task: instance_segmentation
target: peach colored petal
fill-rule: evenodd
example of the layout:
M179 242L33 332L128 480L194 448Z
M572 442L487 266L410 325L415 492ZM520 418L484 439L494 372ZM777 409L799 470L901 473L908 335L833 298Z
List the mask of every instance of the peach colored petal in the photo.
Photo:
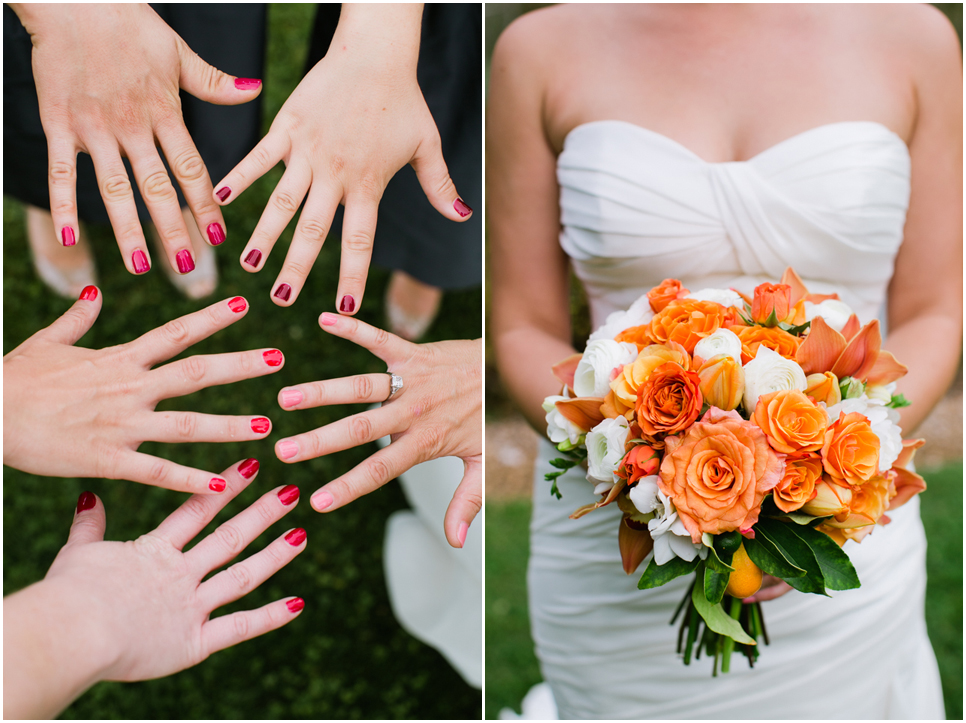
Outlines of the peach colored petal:
M926 489L926 484L923 478L919 475L906 469L893 467L892 471L896 473L894 481L896 492L896 496L891 500L887 509L891 510L899 507L906 503L915 495Z
M874 319L861 329L857 335L850 340L830 371L832 371L839 379L849 376L863 380L872 369L881 346L881 337L878 320Z
M570 515L570 519L577 519L594 510L610 504L616 499L618 495L626 486L626 480L618 478L617 482L611 488L604 499L595 503L582 506Z
M902 450L893 464L893 467L907 468L915 456L915 452L925 444L926 439L918 439L902 440Z
M883 385L895 381L903 376L908 372L908 368L896 360L894 356L891 352L884 350L880 350L877 355L874 364L867 375L867 383L872 384Z
M582 354L574 354L561 361L554 365L551 369L554 376L564 384L573 392L575 372L578 365L582 357Z
M861 324L856 314L852 313L846 323L841 332L846 341L850 341L857 334L861 327Z
M791 302L794 304L804 297L809 292L801 279L791 267L787 267L782 276L780 283L787 285L791 288Z
M829 372L846 347L846 341L843 335L831 328L822 317L816 317L811 323L809 332L800 346L796 355L796 360L806 374Z
M623 568L626 574L633 574L645 558L651 551L653 547L653 542L648 528L638 529L629 526L627 516L624 516L620 524L618 539Z
M555 406L562 416L582 430L587 433L605 419L601 409L604 399L597 397L585 397L558 401Z

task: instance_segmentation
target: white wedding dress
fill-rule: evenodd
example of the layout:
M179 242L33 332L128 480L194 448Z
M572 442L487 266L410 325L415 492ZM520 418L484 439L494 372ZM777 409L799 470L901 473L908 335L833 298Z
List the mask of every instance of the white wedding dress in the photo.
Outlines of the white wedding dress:
M620 512L615 504L573 521L567 515L596 498L582 474L572 471L558 480L563 499L553 498L543 477L556 450L544 440L536 467L528 581L532 631L543 674L562 718L737 719L942 719L944 712L938 670L924 624L925 540L917 497L892 515L892 524L877 529L861 543L845 546L863 583L861 589L832 593L832 599L794 591L762 605L771 642L752 671L739 655L728 674L711 679L711 661L703 657L686 668L675 652L677 629L668 623L690 580L683 577L656 590L638 591L638 574L624 575L616 542ZM874 122L845 122L821 126L787 139L745 162L709 163L671 139L627 122L605 121L580 125L569 134L557 163L563 231L560 240L589 296L594 328L665 278L678 278L691 290L734 287L749 294L761 281L777 282L788 265L796 270L813 293L838 292L864 322L884 315L884 301L903 231L910 190L910 157L903 141L884 126Z

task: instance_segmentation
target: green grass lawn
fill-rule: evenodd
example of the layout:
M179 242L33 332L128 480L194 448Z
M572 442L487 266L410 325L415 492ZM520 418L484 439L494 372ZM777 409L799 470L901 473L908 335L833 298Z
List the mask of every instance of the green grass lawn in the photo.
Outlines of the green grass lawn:
M501 708L510 707L518 711L524 695L541 677L529 632L526 590L526 572L531 504L527 499L505 502L487 502L486 507L486 595L485 610L486 632L486 718L496 718ZM928 581L926 603L927 626L940 666L948 720L961 720L963 716L962 655L962 619L963 561L962 506L963 466L958 462L924 474L930 489L922 496L922 514L929 541L927 560Z
M168 283L158 267L140 279L124 271L110 227L88 227L98 264L104 303L98 322L79 344L100 347L126 342L169 320L233 295L244 295L252 306L247 318L194 347L189 353L213 353L274 346L286 353L285 369L269 377L208 389L185 398L164 402L159 408L226 414L265 414L275 425L269 439L250 443L179 445L144 444L140 450L217 472L250 455L261 460L261 475L208 529L240 511L277 484L297 484L303 492L302 504L243 553L253 553L292 526L308 530L308 549L258 589L223 612L258 607L283 596L298 595L307 601L303 614L287 627L215 655L195 668L164 679L134 684L101 683L65 711L64 718L480 718L482 694L465 683L439 654L402 630L392 615L382 570L382 549L386 520L391 513L408 505L395 482L331 515L313 513L306 496L376 451L373 445L290 466L277 461L272 447L279 438L315 428L360 410L354 406L283 413L275 398L282 385L384 370L386 365L364 350L318 329L319 312L333 309L339 266L339 240L328 240L296 305L284 310L269 301L270 288L281 266L295 224L290 224L262 272L253 276L240 269L237 259L282 172L279 166L224 210L229 238L217 251L222 280L215 295L202 303L185 300ZM4 594L12 592L42 577L65 539L79 493L88 488L103 499L107 513L107 539L132 539L154 528L186 498L183 494L120 481L40 478L4 467ZM16 203L4 199L4 354L54 320L71 305L51 295L36 277L27 256L22 213ZM270 8L265 127L301 77L313 6L282 4ZM448 294L427 340L481 337L481 289ZM389 272L372 270L359 318L383 328L382 296Z

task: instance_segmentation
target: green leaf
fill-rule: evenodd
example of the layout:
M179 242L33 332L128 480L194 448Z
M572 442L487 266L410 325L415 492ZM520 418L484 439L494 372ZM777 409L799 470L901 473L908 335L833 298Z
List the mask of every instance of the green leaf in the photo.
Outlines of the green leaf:
M575 461L565 459L557 458L549 461L550 465L558 469L567 470L577 465Z
M750 559L765 573L786 580L792 577L798 577L804 575L805 571L788 561L777 548L762 537L757 537L753 539L746 539L744 545Z
M696 585L692 592L692 601L699 614L709 628L715 632L728 637L739 643L749 645L755 645L756 641L746 633L740 624L727 613L720 604L712 604L706 598L703 589Z
M760 519L755 526L756 536L760 535L777 548L788 562L805 571L804 575L788 578L786 582L800 591L826 595L824 578L821 567L810 547L799 537L793 533L792 529L798 529L798 525L788 525L772 518Z
M785 331L796 336L800 335L810 327L810 321L806 321L805 323L795 326L783 323L779 324L780 328Z
M562 495L558 489L556 479L554 479L550 491L550 493L554 496L559 500L562 499Z
M693 572L697 567L700 561L698 557L689 562L677 557L675 557L663 565L657 565L653 557L637 585L639 589L649 589L659 587L676 578Z
M860 581L850 559L838 545L825 533L810 527L790 527L791 532L803 540L810 548L820 566L826 585L829 589L836 590L854 589L860 587Z
M885 405L885 406L898 409L899 408L910 406L911 402L906 399L902 393L897 395L892 395L890 402Z
M809 525L818 518L804 514L798 513L783 513L780 519L787 519L799 525L807 526Z
M773 308L764 322L763 326L770 328L776 327L779 323L776 313L775 309Z
M708 567L716 572L728 575L735 570L730 564L733 557L733 553L721 552L720 556L717 547L711 547L706 561ZM716 538L715 544L719 544Z
M710 603L715 604L720 603L725 593L730 578L730 574L717 572L707 565L703 569L704 596Z

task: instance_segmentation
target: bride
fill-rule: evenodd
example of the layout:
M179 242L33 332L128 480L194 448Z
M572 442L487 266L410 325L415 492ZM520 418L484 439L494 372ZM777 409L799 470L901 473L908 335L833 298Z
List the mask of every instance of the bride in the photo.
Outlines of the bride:
M669 276L692 290L733 287L747 293L792 265L814 293L838 292L865 323L877 317L889 326L884 345L911 369L898 389L914 404L901 412L908 438L950 384L958 360L962 325L962 87L960 51L954 30L935 8L907 5L670 5L559 6L528 14L503 33L493 55L487 126L487 158L493 337L502 379L535 429L545 431L542 398L560 391L549 369L572 353L567 279L571 268L588 293L592 329ZM915 499L859 545L846 544L863 586L825 598L791 591L782 583L760 591L772 641L753 670L740 665L712 682L708 660L685 667L675 654L676 629L667 624L688 582L683 578L656 590L638 591L637 576L624 576L618 551L616 504L574 522L568 513L596 499L582 474L572 471L557 481L564 498L554 500L542 478L554 449L544 440L535 475L529 580L532 631L543 673L563 718L943 718L938 672L924 624L925 538Z

